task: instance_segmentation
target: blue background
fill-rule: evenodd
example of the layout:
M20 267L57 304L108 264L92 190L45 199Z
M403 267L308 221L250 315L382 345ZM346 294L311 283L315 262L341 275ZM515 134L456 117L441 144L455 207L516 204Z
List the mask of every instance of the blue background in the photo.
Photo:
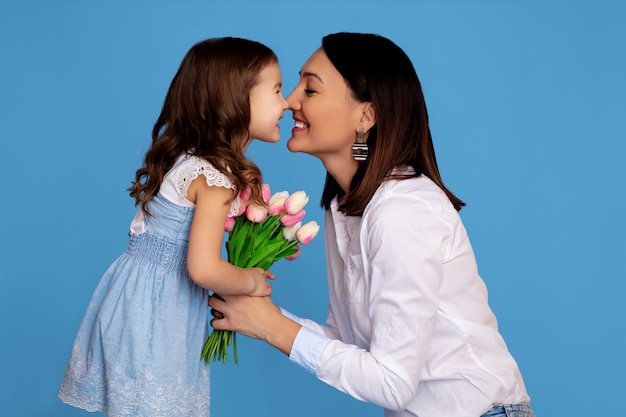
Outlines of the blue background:
M62 404L56 396L76 331L92 291L108 264L126 248L128 224L136 208L125 191L141 161L168 85L186 51L198 40L225 35L248 37L265 43L279 54L287 94L296 84L298 70L326 33L341 31L375 32L391 38L411 56L424 87L438 159L446 185L469 204L462 211L502 332L521 369L538 416L617 415L616 400L623 397L626 343L624 320L625 269L626 92L626 8L621 1L538 1L286 1L30 1L2 0L0 7L0 117L2 197L0 223L0 329L0 416L45 417L93 415ZM212 366L212 408L214 416L382 416L380 408L354 400L320 382L265 344L240 337L240 364ZM292 125L290 113L286 113L279 145L253 143L248 154L258 163L274 191L304 189L312 196L307 217L321 222L323 213L317 206L324 177L323 166L311 156L290 154L284 146ZM325 317L327 301L322 239L316 239L297 262L276 264L275 300L290 311L322 321Z

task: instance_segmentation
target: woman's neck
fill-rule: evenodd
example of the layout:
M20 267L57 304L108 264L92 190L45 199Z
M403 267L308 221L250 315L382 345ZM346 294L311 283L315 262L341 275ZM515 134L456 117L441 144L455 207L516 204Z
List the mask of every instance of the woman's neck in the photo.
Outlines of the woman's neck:
M350 189L350 185L355 174L358 168L358 162L351 157L350 158L340 157L320 157L321 160L324 166L329 173L335 180L345 193L348 193Z

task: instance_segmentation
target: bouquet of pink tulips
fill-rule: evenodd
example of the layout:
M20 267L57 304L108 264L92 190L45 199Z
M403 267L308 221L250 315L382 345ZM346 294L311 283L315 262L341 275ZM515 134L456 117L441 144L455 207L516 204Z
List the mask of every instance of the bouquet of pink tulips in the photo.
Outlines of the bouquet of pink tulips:
M225 231L229 233L226 245L228 260L233 265L246 268L258 267L267 270L278 260L283 259L291 260L297 258L301 252L299 244L306 245L319 233L319 226L314 220L302 225L305 214L304 206L308 203L309 198L303 190L290 194L284 190L271 195L269 185L263 184L263 195L268 207L262 207L249 203L250 189L244 189L239 196L240 210L236 216L226 218ZM234 363L238 363L236 344L236 333L224 330L213 330L205 343L201 356L206 362L215 361L226 362L228 347L233 344Z

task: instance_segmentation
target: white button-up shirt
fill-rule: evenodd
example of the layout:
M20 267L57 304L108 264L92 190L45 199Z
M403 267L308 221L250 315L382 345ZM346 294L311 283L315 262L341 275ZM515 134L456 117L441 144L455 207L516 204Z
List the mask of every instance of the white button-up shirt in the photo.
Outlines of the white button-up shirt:
M474 255L465 229L458 214L444 193L426 176L416 178L387 181L381 185L360 217L346 216L338 212L335 200L325 217L325 233L328 268L330 308L326 326L285 313L303 325L294 342L290 358L313 373L321 380L358 399L382 406L387 417L408 417L479 416L495 405L509 403L526 403L530 401L518 368L497 329L497 321L488 304L486 288L478 273Z

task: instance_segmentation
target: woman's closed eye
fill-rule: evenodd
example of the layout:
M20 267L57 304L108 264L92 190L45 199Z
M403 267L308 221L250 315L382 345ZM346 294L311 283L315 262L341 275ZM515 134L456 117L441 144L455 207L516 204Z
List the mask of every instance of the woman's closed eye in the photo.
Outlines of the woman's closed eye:
M305 88L304 90L305 94L309 96L315 94L313 93L317 93L317 91L312 89Z

